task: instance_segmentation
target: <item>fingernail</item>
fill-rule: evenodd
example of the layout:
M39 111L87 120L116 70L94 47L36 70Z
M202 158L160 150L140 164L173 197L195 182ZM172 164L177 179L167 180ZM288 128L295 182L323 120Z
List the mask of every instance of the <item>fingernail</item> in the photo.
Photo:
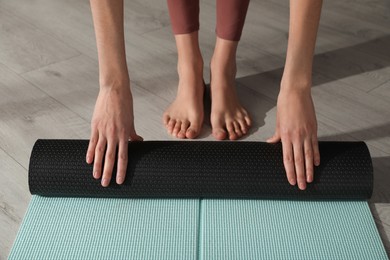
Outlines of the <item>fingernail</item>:
M296 180L294 179L290 179L290 184L294 186L296 185Z
M305 188L306 184L305 182L300 182L298 185L301 190L304 190L306 187Z
M89 163L89 161L90 157L88 155L86 158L86 162Z
M102 186L107 187L109 184L109 180L105 178L105 179L102 180Z
M307 177L307 182L312 182L312 177L310 176Z
M118 177L117 180L117 184L122 184L124 180L124 178L122 177Z
M96 178L97 178L98 174L98 172L96 171L93 172L93 177Z

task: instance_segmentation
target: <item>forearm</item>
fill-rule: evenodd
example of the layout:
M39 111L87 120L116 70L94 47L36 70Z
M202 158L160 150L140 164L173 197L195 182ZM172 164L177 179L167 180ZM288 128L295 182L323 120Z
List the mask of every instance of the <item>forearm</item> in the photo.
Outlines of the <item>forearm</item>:
M123 84L124 82L128 83L129 79L126 61L124 36L123 13L123 0L90 0L96 37L99 65L99 79L101 87L111 87L116 86L121 87L128 86L128 84Z
M289 35L287 53L285 68L282 82L282 86L307 89L311 87L311 79L313 58L316 40L320 17L322 4L322 0L290 0L290 14ZM292 87L291 81L296 83ZM283 81L290 83L286 84Z

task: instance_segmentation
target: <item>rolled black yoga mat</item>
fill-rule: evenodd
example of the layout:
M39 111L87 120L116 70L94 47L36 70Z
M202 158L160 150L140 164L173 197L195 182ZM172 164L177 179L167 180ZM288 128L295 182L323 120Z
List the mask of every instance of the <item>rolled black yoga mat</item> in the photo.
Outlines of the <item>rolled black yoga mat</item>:
M270 144L259 142L176 141L150 141L129 143L129 157L126 181L121 186L115 183L115 173L109 187L105 188L100 185L100 181L92 177L92 166L84 162L89 140L38 140L35 144L30 158L29 175L29 185L31 193L46 196L98 197L189 198L237 198L290 199L369 199L373 189L373 171L371 158L365 142L320 142L321 165L315 168L314 182L308 185L304 192L288 183L283 165L281 144Z

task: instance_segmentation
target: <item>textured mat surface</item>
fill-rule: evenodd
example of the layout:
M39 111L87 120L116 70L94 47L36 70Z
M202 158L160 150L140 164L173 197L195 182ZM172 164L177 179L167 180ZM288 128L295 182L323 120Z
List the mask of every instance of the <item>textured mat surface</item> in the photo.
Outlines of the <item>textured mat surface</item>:
M313 259L387 259L386 253L378 233L367 202L361 201L297 201L275 200L201 200L201 221L203 226L201 236L201 259Z
M49 198L34 195L33 197L9 257L11 259L93 259L197 259L197 249L199 205L198 200L186 200L172 199L168 200L150 199L146 200L138 199L82 198Z
M29 182L31 193L48 196L123 197L160 197L257 198L316 199L368 199L372 194L373 176L371 158L366 145L362 142L320 142L321 166L316 168L314 182L304 191L299 191L297 187L291 186L287 181L282 158L282 148L280 144L270 144L258 142L194 142L156 141L129 143L129 158L127 178L123 185L116 185L114 179L108 188L103 188L98 180L92 179L92 165L85 164L85 156L88 145L88 140L38 140L34 146L30 161Z
M297 201L275 200L216 200L138 199L87 198L51 198L34 195L10 255L9 259L170 259L236 260L261 259L377 259L388 259L377 231L367 203L363 201Z

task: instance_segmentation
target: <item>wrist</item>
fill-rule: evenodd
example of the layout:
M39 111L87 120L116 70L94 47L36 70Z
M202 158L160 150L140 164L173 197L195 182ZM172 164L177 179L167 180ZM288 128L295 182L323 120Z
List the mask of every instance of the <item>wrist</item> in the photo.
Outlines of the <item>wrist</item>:
M288 93L288 95L294 94L302 96L303 95L311 95L311 83L305 82L307 81L302 82L291 80L282 80L280 88L280 92L283 93Z
M296 73L292 74L285 71L282 77L281 84L281 91L292 91L297 92L310 93L312 85L312 81L311 74L305 73Z
M283 75L281 83L282 87L290 89L298 89L303 91L311 88L312 84L312 59L302 58L308 55L304 55L292 57L292 55L288 55L286 59L285 67L284 68Z

